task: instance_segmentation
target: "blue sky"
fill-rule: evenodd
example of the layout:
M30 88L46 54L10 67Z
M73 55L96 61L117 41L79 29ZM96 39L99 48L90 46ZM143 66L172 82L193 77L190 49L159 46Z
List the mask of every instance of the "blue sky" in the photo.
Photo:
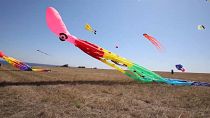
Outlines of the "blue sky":
M131 60L140 65L152 70L169 71L175 68L175 64L182 63L188 72L210 72L210 16L210 2L206 2L205 0L0 0L0 48L5 54L26 62L53 64L57 65L68 64L72 66L76 66L83 65L88 67L109 68L109 67L95 59L87 55L67 42L61 42L47 27L45 18L46 8L50 6L55 7L60 13L70 33L80 38L91 42ZM161 53L157 51L155 47L141 35L144 33L148 33L160 41L165 46L165 51ZM97 35L92 34L84 29L85 23L88 23L97 30ZM204 31L197 30L197 25L203 24L206 28ZM35 51L39 49L50 54L50 57ZM118 49L114 48L116 44L120 47Z

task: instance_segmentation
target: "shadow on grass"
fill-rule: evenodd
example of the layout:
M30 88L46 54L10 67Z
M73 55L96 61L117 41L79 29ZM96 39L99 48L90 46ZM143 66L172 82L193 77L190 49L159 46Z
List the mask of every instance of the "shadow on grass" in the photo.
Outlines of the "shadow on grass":
M80 85L84 84L95 85L130 85L139 84L139 83L134 81L128 82L122 82L116 81L106 80L96 81L92 80L86 81L88 80L84 81L85 80L81 81L66 81L59 80L55 81L43 81L27 82L8 82L6 81L0 82L0 87L13 86L35 86L50 85L66 85L64 84L69 85Z

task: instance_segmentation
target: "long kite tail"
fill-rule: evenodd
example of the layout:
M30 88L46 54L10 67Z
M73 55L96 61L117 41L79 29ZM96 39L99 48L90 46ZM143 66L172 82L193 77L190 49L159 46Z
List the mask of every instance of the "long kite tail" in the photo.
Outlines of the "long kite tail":
M164 82L164 79L163 81L162 77L155 73L134 63L133 62L118 55L100 47L87 41L78 39L79 40L75 40L75 42L76 46L82 50L82 51L96 59L97 59L106 64L112 67L126 75L137 81L145 83L152 82ZM125 68L127 69L122 69Z
M175 79L167 78L163 78L165 79L165 83L172 85L180 85L195 86L205 86L210 87L210 83L204 82L189 81L185 80Z
M50 72L52 70L46 69L32 69L32 71L39 72Z
M100 50L104 52L104 53L103 57L99 59L99 60L108 65L112 67L126 75L135 80L139 82L146 83L156 82L159 83L164 83L172 85L192 86L205 86L210 87L210 83L204 82L189 81L185 80L178 79L164 78L154 72L151 71L128 60L120 56L102 48L99 48ZM121 67L128 68L125 70Z
M120 55L118 55L107 50L102 48L83 40L77 40L76 43L78 48L79 48L86 53L91 56L112 67L126 75L135 80L139 82L146 83L156 82L159 83L164 83L172 85L176 85L195 86L206 86L210 87L210 84L205 82L185 81L187 80L174 79L164 78L154 72L151 71L143 67L136 64L131 61L119 56ZM125 68L127 69L122 69Z

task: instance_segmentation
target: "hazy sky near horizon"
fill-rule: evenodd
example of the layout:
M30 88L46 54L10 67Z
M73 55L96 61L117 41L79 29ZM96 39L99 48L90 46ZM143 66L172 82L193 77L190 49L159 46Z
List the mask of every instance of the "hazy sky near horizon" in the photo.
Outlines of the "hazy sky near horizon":
M151 70L168 71L175 68L174 64L183 64L188 72L206 72L210 73L210 2L206 2L205 0L0 0L0 50L4 52L5 54L26 62L61 65L64 64L68 64L71 66L82 66L104 68L109 68L109 67L95 59L87 55L71 44L67 42L62 42L47 28L45 16L47 7L51 6L57 9L60 13L70 33L75 36L93 43L120 55L134 62ZM143 37L142 33L148 33L160 41L164 45L165 51L163 52L158 52L154 46L147 40ZM97 30L97 35L92 34L84 29L85 23L88 23ZM205 30L197 30L197 25L203 24L206 28ZM37 49L48 53L50 56L45 55L36 51ZM114 47L118 45L118 50Z

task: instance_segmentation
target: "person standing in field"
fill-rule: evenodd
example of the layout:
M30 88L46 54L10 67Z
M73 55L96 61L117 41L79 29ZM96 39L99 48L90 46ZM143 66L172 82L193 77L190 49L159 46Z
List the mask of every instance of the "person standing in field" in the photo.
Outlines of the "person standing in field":
M171 73L172 74L174 74L174 70L172 68Z

